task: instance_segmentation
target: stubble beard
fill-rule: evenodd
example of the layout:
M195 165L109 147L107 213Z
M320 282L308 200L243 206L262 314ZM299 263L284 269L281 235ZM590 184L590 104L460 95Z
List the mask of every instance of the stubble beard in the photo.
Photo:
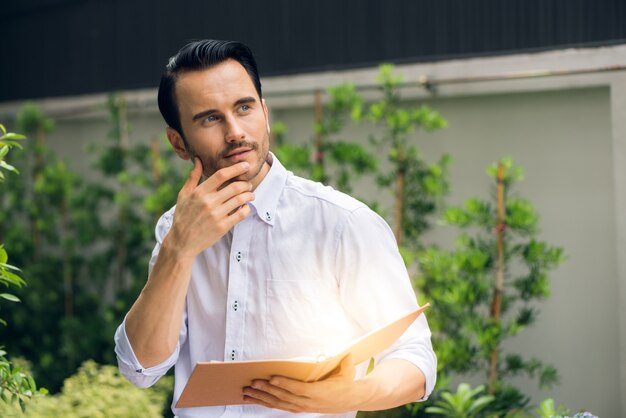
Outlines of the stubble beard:
M237 148L248 148L257 154L257 166L254 172L249 172L245 174L226 181L220 188L220 189L233 182L238 181L250 181L258 176L266 162L269 151L269 137L269 133L266 133L262 141L268 145L263 150L258 141L241 141L229 143L227 147L219 153L217 157L201 157L195 150L186 140L184 141L187 152L193 162L197 156L202 163L203 173L200 182L204 182L208 178L220 169L235 164L219 164L224 161L227 155Z

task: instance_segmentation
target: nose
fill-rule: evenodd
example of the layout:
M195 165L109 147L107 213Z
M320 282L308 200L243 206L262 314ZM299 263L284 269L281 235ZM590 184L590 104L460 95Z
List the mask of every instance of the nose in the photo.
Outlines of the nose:
M246 138L245 132L242 128L237 118L232 115L226 118L225 129L225 138L226 142L230 142L239 141Z

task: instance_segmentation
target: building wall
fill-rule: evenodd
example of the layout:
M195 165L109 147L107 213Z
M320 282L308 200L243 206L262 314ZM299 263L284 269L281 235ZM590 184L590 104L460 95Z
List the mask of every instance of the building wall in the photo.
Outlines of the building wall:
M555 365L561 374L561 384L550 390L538 390L535 383L524 379L518 381L525 392L532 394L535 404L549 396L575 410L583 408L603 417L626 416L626 288L626 160L626 76L623 71L605 71L626 62L626 47L605 48L443 62L435 64L417 64L398 67L409 83L426 76L438 87L435 95L413 86L403 90L408 104L426 102L442 113L450 123L448 129L431 134L419 134L418 140L427 158L433 160L443 153L452 155L450 204L458 204L472 195L486 196L490 186L484 167L503 156L512 156L525 170L525 180L519 187L519 193L532 201L541 216L541 238L564 249L569 259L552 274L552 297L536 306L540 311L538 322L507 344L507 348ZM354 71L298 75L263 79L272 118L287 124L291 141L311 141L314 114L312 90L347 81L367 86L373 83L377 68ZM102 97L61 101L41 101L44 108L67 115L72 106L84 112L59 118L57 132L49 137L49 143L70 158L84 141L100 141L106 137L107 126L102 114L95 105ZM131 113L134 140L144 140L161 133L163 125L153 103L155 91L129 92L129 100L136 110ZM429 240L449 246L455 234L450 228L438 227L429 234ZM365 141L372 128L360 125L346 128L345 137ZM367 198L380 194L363 180L355 194ZM18 104L0 106L0 116L10 116ZM474 78L460 83L445 83L460 76ZM86 170L86 162L72 158L71 163Z
M182 3L165 0L6 0L0 10L0 25L4 33L0 40L0 56L5 64L0 67L0 101L32 98L68 96L109 91L115 89L133 89L157 86L162 68L183 44L193 39L235 39L250 45L264 74L277 75L316 71L366 67L381 61L408 62L440 60L454 57L509 53L513 51L564 48L570 46L608 44L626 41L626 4L621 0L479 0L326 0L304 1L278 0L228 2L224 1L188 0Z

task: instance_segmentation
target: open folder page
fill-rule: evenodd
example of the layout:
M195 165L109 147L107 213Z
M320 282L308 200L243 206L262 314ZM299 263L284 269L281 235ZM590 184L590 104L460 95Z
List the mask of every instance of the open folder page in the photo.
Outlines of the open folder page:
M322 360L311 359L310 361L300 359L232 361L228 362L198 362L195 367L176 405L177 408L224 405L232 405L243 404L243 388L250 385L254 379L269 379L273 376L279 375L302 381L309 382L320 380L331 374L348 354L352 355L356 365L374 356L394 343L430 304L426 304L418 309L380 328L376 329L353 341L344 349L335 354Z

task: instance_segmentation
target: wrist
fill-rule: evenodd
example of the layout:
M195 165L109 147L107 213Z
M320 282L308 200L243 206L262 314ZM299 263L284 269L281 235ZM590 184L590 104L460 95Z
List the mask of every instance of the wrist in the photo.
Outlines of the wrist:
M360 379L353 382L351 399L355 402L352 406L351 410L362 410L366 411L373 410L371 405L372 401L376 399L376 397L380 395L376 380L372 379L368 376L365 376Z
M192 263L196 255L189 252L181 241L177 240L175 234L171 231L164 238L160 248L159 253L169 259L174 260L179 263Z

